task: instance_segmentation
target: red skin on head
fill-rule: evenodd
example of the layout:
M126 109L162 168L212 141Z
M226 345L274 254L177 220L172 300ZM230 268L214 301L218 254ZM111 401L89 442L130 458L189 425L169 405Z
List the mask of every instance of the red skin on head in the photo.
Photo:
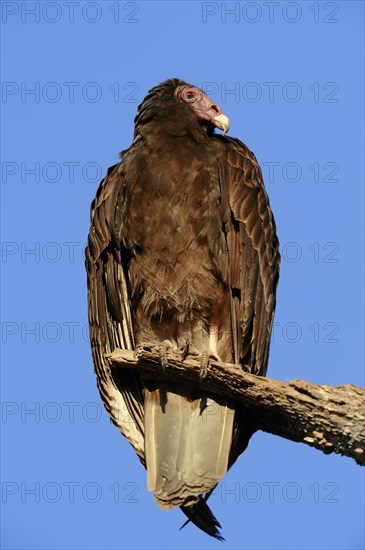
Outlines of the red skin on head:
M215 126L227 132L229 128L223 128L220 120L216 120L217 117L222 118L221 115L225 118L223 111L200 89L189 85L182 85L177 87L174 93L176 98L190 105L192 109L200 119L207 120L211 122ZM228 118L227 120L229 125Z

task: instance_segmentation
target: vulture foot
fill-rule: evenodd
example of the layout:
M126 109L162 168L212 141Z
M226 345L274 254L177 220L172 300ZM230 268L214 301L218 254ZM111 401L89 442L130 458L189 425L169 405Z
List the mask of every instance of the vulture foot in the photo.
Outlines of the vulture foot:
M221 360L218 355L210 350L209 351L208 353L200 354L200 373L199 377L200 381L201 382L205 380L207 376L209 368L209 363L211 359L217 361L221 362Z
M182 361L184 361L189 354L190 352L190 348L189 339L185 339L184 343L180 346L179 347L182 353Z
M160 363L164 371L168 364L167 355L167 350L173 347L173 344L168 340L163 340L159 345L159 357Z
M138 359L142 352L144 348L144 346L145 345L141 344L135 347L133 354L135 359Z
M188 355L197 356L201 356L201 352L193 345L192 344L188 338L186 338L183 345L180 345L179 348L182 352L182 362L186 359Z
M209 363L210 359L221 361L221 360L216 351L216 350L209 347L202 353L199 349L190 342L189 338L187 338L180 344L179 349L182 353L182 361L184 361L187 357L189 355L197 357L200 361L200 381L203 381L206 377L208 373Z

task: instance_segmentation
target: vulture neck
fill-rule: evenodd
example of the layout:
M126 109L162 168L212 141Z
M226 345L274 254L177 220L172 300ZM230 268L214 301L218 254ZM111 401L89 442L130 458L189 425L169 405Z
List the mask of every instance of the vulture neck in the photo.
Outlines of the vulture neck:
M214 129L210 128L209 123L198 119L194 113L188 108L176 108L172 109L167 109L158 113L150 119L145 121L141 120L135 127L135 138L141 139L148 145L152 143L170 141L174 138L189 138L198 143L202 143L206 140L214 133Z

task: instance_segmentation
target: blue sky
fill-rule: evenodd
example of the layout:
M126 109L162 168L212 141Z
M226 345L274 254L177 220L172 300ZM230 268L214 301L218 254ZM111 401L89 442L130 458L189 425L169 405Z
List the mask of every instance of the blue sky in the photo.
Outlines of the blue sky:
M354 549L363 548L363 470L348 458L324 455L309 447L262 433L256 434L245 453L226 476L210 503L222 525L226 543L214 541L190 525L178 533L184 518L179 510L159 511L146 487L146 476L133 451L104 414L95 383L87 334L86 282L83 255L89 224L89 206L106 168L118 161L118 152L131 144L136 107L150 88L166 78L178 76L209 91L231 121L230 135L242 139L255 153L262 167L276 221L283 258L268 376L286 381L299 377L314 383L363 385L363 90L363 2L342 2L28 2L3 1L2 6L2 135L2 260L3 282L2 317L2 548L7 549L104 549L141 548Z

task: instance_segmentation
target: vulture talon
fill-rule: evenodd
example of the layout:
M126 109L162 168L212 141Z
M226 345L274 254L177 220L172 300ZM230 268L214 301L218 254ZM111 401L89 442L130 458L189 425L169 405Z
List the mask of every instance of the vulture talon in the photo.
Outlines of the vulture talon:
M199 353L201 362L199 380L200 378L200 382L204 381L207 377L210 364L210 360L218 361L219 362L223 362L217 354L210 350L208 353L200 354Z
M168 366L167 351L168 349L173 347L171 342L169 340L165 340L159 344L159 359L161 367L162 367L163 371L165 371L167 364Z
M185 343L185 344L178 349L182 349L182 361L184 361L189 355L191 356L195 356L199 357L201 356L201 352L194 346L193 346L188 338L186 338Z
M189 340L187 339L186 338L185 345L181 348L182 350L182 361L184 361L187 357L189 354L190 348L189 344Z
M242 364L242 370L247 373L251 374L252 372L252 367L249 365L244 364L243 366Z
M208 372L209 361L209 357L207 354L203 354L201 355L200 364L200 368L199 381L202 382L206 379Z
M137 346L136 347L133 354L136 359L138 359L142 353L144 346L141 344Z

